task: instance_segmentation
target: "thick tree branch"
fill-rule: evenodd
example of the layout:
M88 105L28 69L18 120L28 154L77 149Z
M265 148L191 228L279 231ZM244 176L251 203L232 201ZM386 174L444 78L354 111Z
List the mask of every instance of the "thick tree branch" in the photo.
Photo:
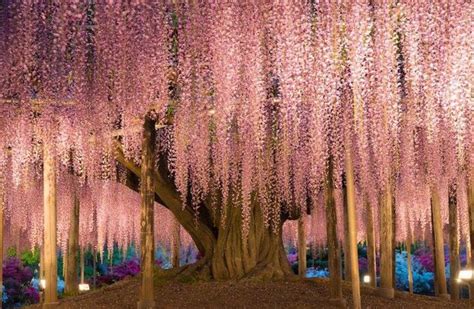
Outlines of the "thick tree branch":
M157 201L171 211L179 222L190 234L199 250L203 255L212 254L211 249L216 240L216 232L211 223L204 209L200 213L198 219L190 206L183 209L183 205L178 192L167 176L164 177L159 170L154 172L155 182L155 193L158 198ZM126 159L120 144L116 142L116 160L124 167L139 179L140 177L140 167L133 162ZM138 191L138 182L128 182L127 185L133 190Z

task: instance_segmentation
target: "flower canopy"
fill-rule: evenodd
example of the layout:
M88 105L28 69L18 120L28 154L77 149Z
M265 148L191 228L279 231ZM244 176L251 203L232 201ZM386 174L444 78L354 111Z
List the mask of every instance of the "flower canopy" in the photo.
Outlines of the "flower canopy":
M377 216L379 195L389 181L394 183L398 239L405 239L408 227L421 224L415 235L422 239L425 229L430 229L430 190L435 187L440 191L443 221L448 222L447 198L449 186L456 186L462 239L468 235L466 179L473 176L474 148L474 106L472 94L473 37L471 13L474 9L471 1L293 1L71 1L0 1L0 180L5 189L7 216L13 225L29 231L32 244L40 240L42 143L54 144L60 182L60 207L70 207L74 191L81 196L82 236L98 227L97 242L102 245L106 239L133 240L137 220L131 205L139 205L139 197L115 182L125 183L126 173L114 160L118 143L128 159L140 164L143 116L152 114L159 126L157 163L164 156L184 202L192 205L198 213L200 201L211 198L218 210L229 202L241 207L244 230L248 230L251 199L256 198L262 204L266 224L278 223L282 210L311 208L315 221L311 226L315 238L324 241L322 190L329 160L335 164L335 184L340 190L344 176L344 151L349 147L353 151L360 239L364 238L364 202L370 202ZM342 198L338 196L338 215L343 217ZM59 230L65 229L65 222L60 219ZM118 194L122 203L114 204Z

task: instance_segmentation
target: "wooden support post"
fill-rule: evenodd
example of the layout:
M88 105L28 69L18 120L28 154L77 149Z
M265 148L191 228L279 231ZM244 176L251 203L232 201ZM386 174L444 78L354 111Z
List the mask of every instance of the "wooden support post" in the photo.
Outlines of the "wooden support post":
M393 222L392 231L392 281L393 281L392 285L395 289L396 285L396 245L397 247L396 238L396 217L396 201L394 196L392 193L392 224Z
M305 221L305 214L301 213L300 217L298 221L298 273L301 278L305 278L306 277L307 265L306 254L307 256L306 244Z
M141 266L142 270L141 277L141 286L139 300L137 307L140 309L145 309L154 308L155 302L153 292L154 247L154 219L155 185L153 177L154 168L155 144L156 136L155 121L146 116L144 125L142 151L141 176L141 241Z
M449 226L450 248L450 284L451 300L459 300L459 286L456 280L460 269L459 250L459 235L458 228L457 207L457 203L456 188L453 186L451 186L449 192Z
M44 294L44 301L43 308L49 308L58 306L57 287L57 236L56 223L57 219L56 198L56 171L54 154L48 141L45 141L43 145L43 170L44 206L44 262L44 268L46 284Z
M77 266L79 250L79 212L80 202L78 197L75 193L73 203L69 233L67 253L64 260L67 267L65 273L65 292L69 295L73 295L79 293L78 286L78 275Z
M380 268L381 286L379 290L380 295L387 298L394 298L393 273L393 251L392 244L393 246L392 237L393 230L392 193L391 180L389 179L387 182L385 190L383 194L381 212L381 238L380 242L381 250Z
M349 243L350 264L353 302L353 308L360 309L361 305L360 286L358 260L357 235L357 221L356 214L355 195L354 174L351 149L350 150L349 144L346 144L345 159L345 167L347 191L347 210L349 238L345 241Z
M344 238L345 240L343 244L344 262L344 280L351 281L351 269L350 254L349 227L348 204L347 181L347 175L344 175L343 178L342 188L343 194L343 199L344 221Z
M468 251L468 263L467 263L470 268L474 266L474 171L471 170L471 176L467 180L467 199L468 203L469 223L469 244L466 246ZM474 284L471 283L469 286L469 290L470 306L474 309L474 297L473 293L474 289Z
M370 277L370 286L376 287L377 283L376 276L376 247L375 240L374 221L372 207L366 198L366 209L367 219L366 217L367 223L366 225L367 229L367 247L368 269L368 274Z
M177 219L173 217L173 224L172 245L172 266L176 268L180 266L180 241L181 243L180 236L180 230L181 228L179 223Z
M469 226L470 250L469 255L470 257L469 264L471 267L474 266L474 176L472 171L471 176L471 177L472 178L468 179L467 190L468 206L469 214Z
M97 260L97 252L95 246L92 250L93 255L92 259L93 267L93 287L95 290L96 286L97 268L96 262Z
M4 241L3 243L4 235L4 217L5 195L5 188L2 175L0 173L0 300L2 300L3 292L1 288L3 284L3 269L2 264L3 266Z
M434 240L435 236L434 235L434 229L432 228L431 230L432 248L431 248L432 250L433 262L435 266L434 277L434 293L436 297L439 297L439 284L438 273L436 270L436 254ZM434 225L432 219L432 227Z
M83 245L80 249L80 283L84 283L85 279L85 255L84 248Z
M437 285L438 289L439 296L445 298L449 298L449 294L447 292L447 288L445 272L444 250L443 231L440 209L440 201L439 194L437 188L433 187L431 191L431 206L432 212L433 232L434 240L433 244L434 248L435 264L435 284Z
M330 277L330 301L335 304L341 306L345 306L347 302L343 299L342 290L341 261L338 238L337 237L337 219L334 194L333 171L333 163L330 157L328 164L327 178L326 180L324 193L325 197L326 210L328 254L328 262Z
M412 241L412 236L411 227L409 223L408 224L408 229L407 227L408 232L406 245L407 247L407 267L408 277L409 293L413 295L413 280L412 261L411 253Z

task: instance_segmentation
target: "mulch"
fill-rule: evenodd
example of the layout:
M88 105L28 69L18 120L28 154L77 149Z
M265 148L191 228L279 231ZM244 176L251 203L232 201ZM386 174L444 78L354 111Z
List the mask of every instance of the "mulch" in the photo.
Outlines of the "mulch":
M322 279L305 279L307 280L265 282L259 281L195 282L185 283L172 280L164 280L157 282L155 289L156 308L255 308L259 309L270 308L337 308L329 302L328 280ZM130 278L101 289L95 290L82 295L62 299L59 308L86 308L136 308L139 291L139 282L137 278ZM390 300L377 296L374 288L362 287L362 308L414 308L418 309L425 308L469 308L467 300L455 302L439 298L419 295L412 295L402 292L397 292L395 299ZM348 305L352 307L351 287L349 282L344 282L343 293ZM29 308L40 308L39 304Z

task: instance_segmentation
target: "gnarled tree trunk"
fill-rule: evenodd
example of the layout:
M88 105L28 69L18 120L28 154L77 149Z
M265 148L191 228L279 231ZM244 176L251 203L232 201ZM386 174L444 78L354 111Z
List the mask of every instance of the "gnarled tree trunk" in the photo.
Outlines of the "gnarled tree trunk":
M241 209L237 207L229 207L226 223L217 231L217 240L212 253L211 264L212 276L216 279L237 279L258 276L264 279L280 279L292 273L283 247L281 232L281 228L276 234L264 224L261 208L258 204L253 203L252 208L252 216L250 224L250 229L246 240L242 237L241 216Z
M171 179L170 174L167 169L166 158L160 157L159 168L154 172L155 186L155 199L170 210L181 225L191 236L201 254L201 258L197 263L180 268L179 274L192 276L203 279L215 279L220 280L249 278L278 279L293 275L284 250L281 232L281 226L275 229L265 224L261 207L256 197L251 198L251 215L248 238L242 237L242 217L241 208L233 205L226 205L226 215L224 223L220 224L221 218L216 216L210 205L210 202L203 202L197 215L190 206L183 207L179 194ZM118 146L116 158L130 173L126 184L134 190L138 190L138 186L140 174L140 167L129 161L125 157ZM282 218L281 223L282 225L286 218Z

